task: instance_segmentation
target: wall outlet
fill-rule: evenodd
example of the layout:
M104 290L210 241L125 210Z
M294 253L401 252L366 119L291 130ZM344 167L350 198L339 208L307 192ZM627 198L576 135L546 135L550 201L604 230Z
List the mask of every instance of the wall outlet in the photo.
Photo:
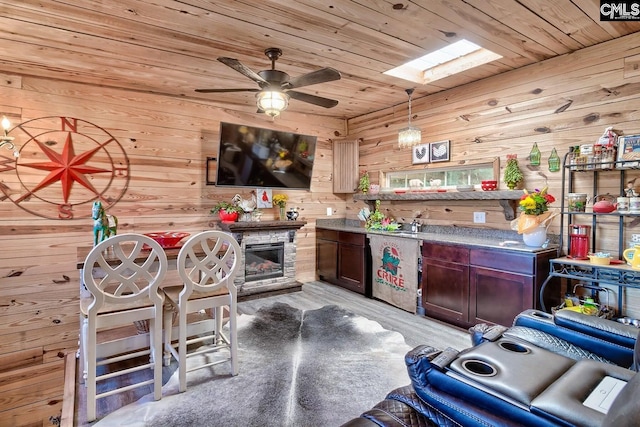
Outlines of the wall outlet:
M473 222L476 223L485 223L486 221L486 213L484 212L474 212L473 215Z
M333 214L333 209L331 207L327 207L326 210L326 215L328 216L332 216Z

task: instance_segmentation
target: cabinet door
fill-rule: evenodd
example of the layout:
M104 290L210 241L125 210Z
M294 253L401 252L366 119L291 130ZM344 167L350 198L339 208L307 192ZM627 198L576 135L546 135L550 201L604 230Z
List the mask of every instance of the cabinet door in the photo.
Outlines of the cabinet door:
M365 294L366 275L365 266L365 252L364 247L350 244L340 243L338 251L338 277L341 286L359 293Z
M351 194L356 192L359 180L359 146L357 138L349 140L333 140L333 193L347 193Z
M505 326L511 326L516 315L526 309L533 308L534 298L534 278L529 275L518 274L478 267L472 267L470 279L470 304L469 311L471 324L488 322Z
M428 317L432 317L466 327L468 322L469 302L469 265L448 262L431 258L423 257L422 292L422 302Z
M316 244L316 255L317 269L320 279L332 283L336 283L337 277L338 242L321 239L317 239Z

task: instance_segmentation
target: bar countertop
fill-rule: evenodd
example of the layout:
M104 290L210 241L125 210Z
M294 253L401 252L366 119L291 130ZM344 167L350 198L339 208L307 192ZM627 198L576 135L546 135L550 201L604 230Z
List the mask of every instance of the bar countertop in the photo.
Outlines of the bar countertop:
M549 235L550 241L546 247L531 247L524 244L522 237L514 231L448 226L423 226L420 232L413 233L407 230L395 231L387 231L367 230L361 226L359 221L339 219L319 219L316 223L317 228L365 234L380 234L392 237L418 239L425 242L457 244L531 253L536 253L550 251L558 251L557 236Z

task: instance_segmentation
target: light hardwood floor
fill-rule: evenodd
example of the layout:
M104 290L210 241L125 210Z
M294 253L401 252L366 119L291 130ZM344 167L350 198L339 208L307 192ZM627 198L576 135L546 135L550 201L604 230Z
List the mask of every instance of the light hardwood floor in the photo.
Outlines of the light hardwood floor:
M467 331L444 323L407 312L379 300L371 299L336 286L321 282L312 282L302 285L302 291L243 301L239 303L239 314L253 314L262 307L278 302L285 303L302 310L312 310L328 305L338 305L356 314L378 322L386 329L398 332L403 335L407 344L412 347L422 344L428 344L443 349L450 346L460 350L470 346L470 339ZM151 385L98 400L97 411L99 419L123 406L133 402L152 392ZM96 423L87 423L83 385L76 384L76 426L89 426ZM174 360L170 366L163 369L163 382L166 382L176 369L176 364ZM138 375L150 375L150 372Z

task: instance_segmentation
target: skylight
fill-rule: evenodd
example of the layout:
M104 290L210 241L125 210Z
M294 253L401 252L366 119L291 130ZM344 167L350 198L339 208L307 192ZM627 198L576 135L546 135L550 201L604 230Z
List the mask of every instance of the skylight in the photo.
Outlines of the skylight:
M384 72L384 74L389 75L411 81L415 83L426 84L492 61L501 58L502 56L481 47L469 41L463 39L421 57L413 60L393 69Z

